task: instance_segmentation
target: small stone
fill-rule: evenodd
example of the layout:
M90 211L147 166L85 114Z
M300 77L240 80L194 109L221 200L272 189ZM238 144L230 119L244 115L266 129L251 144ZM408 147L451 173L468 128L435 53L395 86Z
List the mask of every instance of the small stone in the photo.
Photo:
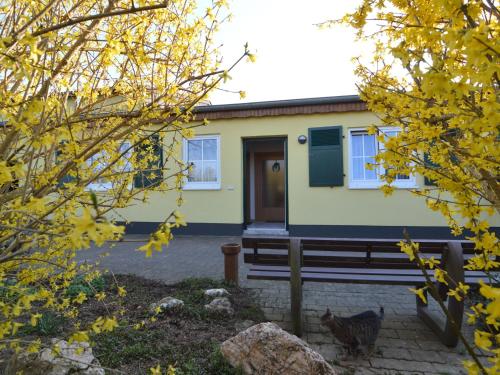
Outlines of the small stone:
M208 297L222 297L229 296L230 294L226 289L222 288L217 288L219 289L209 289L205 290L204 295Z
M172 297L165 297L159 301L150 305L150 312L155 313L158 307L160 308L161 312L163 312L172 310L180 308L185 304L182 300Z
M234 315L234 310L230 301L227 297L218 297L220 298L216 298L208 304L204 306L208 311L226 314L230 316Z
M22 373L25 375L65 375L69 374L82 375L105 375L104 370L92 353L92 349L88 343L75 343L69 344L66 340L52 339L52 345L56 345L59 347L60 355L55 355L51 348L45 348L38 354L28 354L22 353L18 355L13 355L9 361L6 370L6 375L12 375Z

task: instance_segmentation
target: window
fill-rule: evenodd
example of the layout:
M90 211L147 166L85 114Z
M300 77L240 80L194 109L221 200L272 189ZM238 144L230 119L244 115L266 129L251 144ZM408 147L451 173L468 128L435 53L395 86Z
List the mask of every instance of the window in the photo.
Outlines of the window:
M143 143L135 146L134 151L136 160L143 160L144 158L153 156L153 159L148 161L145 170L138 170L134 178L134 188L145 188L159 185L163 180L163 154L162 143L159 135L156 134L149 137L149 141L147 144Z
M105 168L111 160L107 152L105 151L99 151L87 160L87 164L92 167L95 174L97 174ZM103 175L121 172L129 172L132 168L130 161L132 154L132 150L128 150L124 156L123 162L119 162L105 172ZM113 182L105 178L101 177L86 186L88 190L99 191L104 191L113 188ZM126 151L130 147L130 143L127 141L120 144L119 151L120 154Z
M200 136L187 140L186 138L183 143L184 161L192 166L191 170L187 176L184 189L199 189L201 190L220 189L220 141L219 136Z
M377 136L368 134L367 129L350 129L349 134L349 188L379 188L383 183L380 176L386 172L383 167L376 166L371 170L366 167L366 163L375 164L375 157L379 152L384 150L384 145L377 141ZM392 185L401 188L411 188L416 187L415 177L401 174L398 174ZM379 128L387 137L395 136L400 130L391 128Z

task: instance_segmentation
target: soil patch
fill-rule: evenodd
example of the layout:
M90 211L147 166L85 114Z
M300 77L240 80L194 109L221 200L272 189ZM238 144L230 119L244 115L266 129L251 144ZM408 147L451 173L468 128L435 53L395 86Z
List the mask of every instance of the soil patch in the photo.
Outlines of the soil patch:
M256 323L265 321L264 316L249 291L224 282L208 279L187 279L174 285L170 285L132 275L115 275L117 283L125 288L127 293L125 298L118 298L115 282L111 276L105 276L103 289L106 293L106 307L94 298L83 304L79 314L83 327L98 317L116 313L121 310L120 326L110 333L95 335L90 338L94 354L109 374L150 374L149 368L159 365L165 370L169 365L175 366L177 375L220 374L240 374L238 370L231 367L220 354L219 344L238 333L237 328L244 320L251 320ZM204 296L204 290L211 288L226 288L229 292L235 313L233 317L205 311L204 305L210 302L211 298ZM151 321L150 305L167 296L175 297L184 301L184 306L179 310L159 314ZM63 320L49 319L55 327L47 332L30 332L28 336L44 336L47 340L51 337L65 337L66 325ZM142 322L146 322L142 328L133 327Z

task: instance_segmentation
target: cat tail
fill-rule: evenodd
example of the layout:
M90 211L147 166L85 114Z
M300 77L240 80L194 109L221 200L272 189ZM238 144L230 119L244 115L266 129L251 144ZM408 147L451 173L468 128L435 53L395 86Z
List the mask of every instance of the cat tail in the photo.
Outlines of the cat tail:
M380 305L379 315L381 320L385 319L384 318L384 312L385 312L383 307L381 306Z

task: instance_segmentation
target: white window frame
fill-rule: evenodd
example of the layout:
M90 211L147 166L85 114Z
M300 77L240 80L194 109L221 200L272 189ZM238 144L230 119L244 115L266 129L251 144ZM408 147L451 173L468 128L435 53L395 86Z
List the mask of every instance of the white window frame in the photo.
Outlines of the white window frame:
M220 135L201 135L199 136L195 136L189 139L185 138L183 140L183 152L182 154L184 163L188 164L188 142L195 140L204 140L211 139L216 140L217 153L216 170L217 181L213 182L193 182L188 181L187 172L184 181L183 190L221 190L221 168Z
M113 184L110 182L101 182L97 181L99 182L93 182L89 184L85 187L86 190L98 192L104 192L109 190L113 188ZM124 141L120 146L120 147L129 148L131 144L129 141ZM98 152L93 156L98 156L104 154L105 152L106 151L102 150ZM129 159L133 153L133 149L128 150L129 155ZM126 167L127 172L131 170L131 166L129 161L129 164L127 169ZM129 185L129 188L132 188L133 183L132 185ZM89 160L87 159L86 163L89 163Z
M349 183L349 189L378 189L386 183L380 178L380 175L384 174L385 170L382 166L374 167L377 175L377 180L357 180L353 179L353 157L352 153L353 149L352 144L352 135L353 133L362 131L367 132L368 128L349 128L348 135L348 151ZM391 185L396 188L405 189L410 189L417 188L416 179L415 175L410 175L410 179L400 179L402 180L395 179ZM401 129L396 127L379 127L379 130L383 133L393 131L401 131ZM377 154L383 149L383 145L376 138L376 145L375 145Z

